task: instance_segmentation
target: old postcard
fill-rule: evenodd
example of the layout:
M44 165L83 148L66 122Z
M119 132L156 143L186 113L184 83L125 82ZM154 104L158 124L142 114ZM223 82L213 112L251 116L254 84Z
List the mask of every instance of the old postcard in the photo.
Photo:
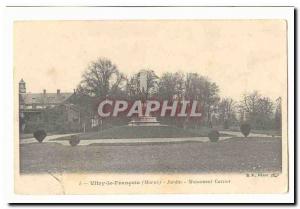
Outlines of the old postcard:
M20 195L51 194L59 195L78 194L226 194L288 193L288 84L287 21L283 19L196 19L152 20L135 20L19 20L13 22L13 53L15 108L14 169L15 193Z

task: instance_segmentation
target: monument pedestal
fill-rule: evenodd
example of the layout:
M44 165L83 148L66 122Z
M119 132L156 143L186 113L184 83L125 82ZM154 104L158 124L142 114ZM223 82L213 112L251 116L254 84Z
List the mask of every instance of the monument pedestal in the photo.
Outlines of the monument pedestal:
M143 116L136 118L129 122L128 126L160 126L160 122L158 121L157 121L156 117L148 116Z

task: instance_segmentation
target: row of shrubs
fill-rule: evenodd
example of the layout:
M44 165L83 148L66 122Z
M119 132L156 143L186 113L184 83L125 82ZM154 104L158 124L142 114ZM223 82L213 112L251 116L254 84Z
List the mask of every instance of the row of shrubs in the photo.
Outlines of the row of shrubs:
M47 135L45 131L46 130L38 130L34 132L34 136L37 140L41 144ZM250 124L246 123L242 123L244 124L241 124L240 129L243 135L246 137L250 134L251 128ZM211 142L216 142L219 140L220 134L217 130L213 130L209 132L208 137L209 138ZM78 136L74 135L73 135L69 141L69 142L71 146L75 146L79 144L80 140Z

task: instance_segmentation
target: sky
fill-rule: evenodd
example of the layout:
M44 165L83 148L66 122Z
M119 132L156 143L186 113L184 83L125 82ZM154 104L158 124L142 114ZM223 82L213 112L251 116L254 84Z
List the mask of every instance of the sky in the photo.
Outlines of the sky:
M166 72L195 72L207 77L218 85L221 97L231 97L236 100L240 100L243 93L257 90L262 94L273 99L286 94L287 84L286 22L282 20L151 20L129 21L124 20L120 21L18 21L14 23L14 76L15 86L23 77L27 87L27 92L42 92L44 88L49 92L56 92L57 88L64 92L72 92L81 80L81 76L91 62L101 57L109 58L124 74L131 75L144 68L153 69L159 76Z

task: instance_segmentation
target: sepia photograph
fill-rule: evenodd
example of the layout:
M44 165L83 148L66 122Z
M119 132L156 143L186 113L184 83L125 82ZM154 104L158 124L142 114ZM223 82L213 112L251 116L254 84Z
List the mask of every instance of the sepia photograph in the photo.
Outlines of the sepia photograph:
M13 61L15 110L15 192L19 194L88 194L199 193L283 193L288 191L288 136L287 132L288 84L287 21L283 19L156 19L124 20L19 20L13 22Z
M83 173L94 172L128 172L132 173L157 172L183 173L190 172L200 173L207 172L274 172L281 173L282 139L282 98L286 84L286 49L285 21L242 21L93 21L15 22L15 72L19 83L20 173L77 172Z

